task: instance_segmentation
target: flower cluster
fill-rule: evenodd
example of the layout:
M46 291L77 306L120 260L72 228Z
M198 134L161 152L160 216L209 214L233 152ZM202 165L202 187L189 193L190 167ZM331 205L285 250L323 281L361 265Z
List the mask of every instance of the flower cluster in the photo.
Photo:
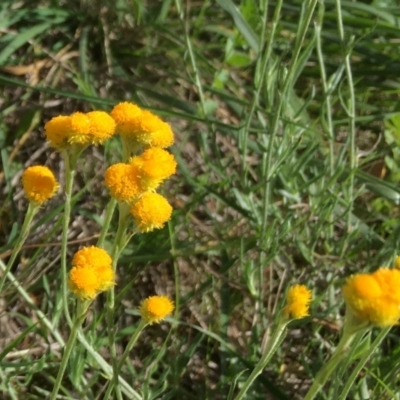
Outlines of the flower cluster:
M133 147L141 146L148 147L154 147L165 148L171 146L174 142L174 137L173 132L169 124L163 121L157 116L147 110L143 110L136 105L128 102L123 102L116 105L111 112L111 115L114 119L116 123L116 130L124 141L125 141Z
M156 323L160 322L173 312L174 308L173 302L166 296L152 296L144 300L143 300L140 306L139 311L143 320L150 324Z
M177 164L172 154L160 148L149 148L139 156L134 157L127 163L120 163L112 165L108 168L105 174L105 184L109 190L112 197L119 201L132 203L138 199L143 193L154 190L166 179L175 173Z
M128 203L136 225L141 232L149 232L155 229L161 229L170 218L172 213L172 208L165 198L154 192L162 182L175 173L177 165L173 155L164 149L172 144L174 140L171 127L149 111L143 110L136 105L128 102L123 102L114 107L111 114L116 124L116 130L124 141L133 149L145 149L142 153L133 157L126 163L120 163L109 166L105 174L105 185L109 189L110 195L120 202Z
M68 116L61 115L53 118L45 124L45 135L51 146L59 150L67 150L73 145L84 147L90 144L98 145L103 143L114 134L116 125L114 120L108 113L101 111L93 111L88 113L76 112Z
M348 278L342 289L343 296L347 306L357 320L381 327L396 325L400 319L400 270L382 267L370 274L364 273L354 275Z
M70 290L81 300L93 300L99 292L107 291L115 285L115 275L112 266L112 260L106 251L100 248L92 246L93 247L84 247L75 254L72 261L72 268L70 272L69 283Z
M284 315L288 318L293 319L299 319L309 315L309 308L312 296L311 291L307 289L306 285L294 285L289 288L286 297L286 301L287 303L283 311Z
M58 183L52 171L46 166L36 166L28 167L23 173L22 178L22 182L25 194L29 201L37 205L39 205L51 198L57 191L59 187Z

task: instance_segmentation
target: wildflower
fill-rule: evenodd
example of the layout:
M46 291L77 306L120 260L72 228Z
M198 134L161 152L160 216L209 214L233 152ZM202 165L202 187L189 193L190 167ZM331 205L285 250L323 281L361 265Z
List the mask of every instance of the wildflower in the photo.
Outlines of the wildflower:
M138 141L142 143L148 147L156 147L165 148L171 146L174 142L174 137L173 132L170 125L162 120L157 116L145 109L138 120L137 132Z
M32 202L36 204L41 204L51 198L57 191L59 187L58 183L54 175L50 169L44 166L31 166L26 169L23 173L22 178L22 182L26 197Z
M111 116L107 113L103 111L94 111L87 113L87 115L90 121L90 132L91 142L94 144L102 144L113 135L114 135L116 126L115 122Z
M48 121L45 125L45 132L46 138L49 142L51 146L59 150L67 149L68 145L68 139L71 129L70 124L71 126L70 116L64 116L60 115L55 117Z
M348 278L342 289L343 296L347 305L356 319L361 322L365 322L381 327L394 325L400 320L400 270L394 269L389 269L383 267L371 274L357 274Z
M175 173L177 164L173 155L160 148L150 148L145 151L139 156L133 157L129 163L140 171L141 183L142 189L145 191L156 189L162 181L166 179Z
M116 129L119 134L123 137L128 137L134 135L135 130L136 120L141 114L143 110L135 104L127 102L123 102L118 104L114 107L110 113L116 124Z
M164 225L171 217L172 211L172 207L164 197L156 193L151 192L147 192L142 194L139 200L136 201L132 207L130 212L134 217L135 223L141 232L149 232L155 229L161 229Z
M144 300L143 300L140 306L139 311L143 320L150 324L159 323L174 311L174 303L166 296L152 296Z
M84 247L75 254L72 261L72 268L70 272L69 287L72 292L82 300L89 299L91 300L95 298L98 293L108 290L115 284L115 275L112 266L112 260L105 250L92 246L90 247Z
M75 112L70 117L70 130L68 138L68 144L76 144L82 146L86 146L90 144L98 145L103 143L115 133L115 123L111 116L103 111L95 111L87 113Z
M147 147L159 147L163 148L168 147L173 144L174 140L173 132L170 125L149 111L141 109L133 103L124 102L116 105L111 112L111 116L113 117L116 123L118 132L123 139L131 143L133 146L140 145Z
M140 180L138 174L137 169L128 164L120 163L109 166L105 173L105 185L109 190L112 197L120 201L133 202L141 193Z
M70 122L70 129L68 137L68 143L70 144L87 145L88 143L90 131L90 119L86 113L78 112L74 112L76 113L71 114L69 118Z
M382 292L394 303L398 304L400 308L400 271L396 269L391 269L384 267L382 267L372 273L372 277L376 280L381 288Z
M287 293L286 298L287 304L283 311L285 316L289 318L295 319L299 319L309 315L309 307L311 300L312 295L310 289L309 291L305 285L295 285L290 287Z
M90 144L98 145L103 143L115 133L115 122L106 112L100 111L94 111L88 113L76 112L69 116L58 116L53 118L45 124L45 133L50 145L60 150L66 150L72 145L76 145L84 147Z

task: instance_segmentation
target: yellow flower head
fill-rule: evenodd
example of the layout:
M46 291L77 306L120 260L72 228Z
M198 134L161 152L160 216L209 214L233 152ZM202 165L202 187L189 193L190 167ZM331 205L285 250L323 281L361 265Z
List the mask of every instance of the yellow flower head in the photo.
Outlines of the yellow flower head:
M27 168L23 173L22 178L22 182L26 197L33 203L37 204L41 204L51 198L57 191L59 187L58 183L54 175L50 169L44 166L33 166Z
M90 299L91 300L95 298L100 292L108 290L115 285L115 275L112 266L112 260L105 250L92 246L90 247L84 247L75 254L72 261L72 268L70 272L69 282L69 288L76 296L82 300Z
M103 111L95 111L87 113L76 112L70 116L71 125L71 129L68 141L71 144L77 144L83 146L91 144L98 145L103 143L115 133L115 123L111 116Z
M390 326L396 324L400 317L400 271L395 269L381 268L371 274L357 274L348 278L342 289L343 296L347 306L349 307L355 317L362 322L367 322L373 325L380 326Z
M48 121L45 125L45 134L46 138L51 146L59 150L65 149L69 146L68 141L69 136L71 129L71 121L69 116L64 116L60 115L55 117Z
M94 299L100 291L100 282L97 275L97 271L95 269L88 267L72 267L68 283L71 291L73 293L82 300Z
M76 112L69 116L58 116L53 118L45 124L45 133L50 145L60 150L68 149L72 145L77 145L83 147L92 144L96 145L101 144L115 133L115 123L111 116L102 111L95 111L87 113Z
M385 267L381 267L373 273L372 272L372 277L376 280L385 296L391 299L391 301L400 305L400 270L394 269L390 269ZM393 288L398 289L393 291Z
M127 102L123 102L118 104L114 107L110 113L116 124L116 130L122 137L126 137L128 138L135 135L136 127L136 120L141 114L143 110L135 104Z
M307 289L306 285L300 285L296 284L298 285L291 286L288 291L286 297L287 304L284 309L283 312L286 317L293 319L299 319L309 315L309 307L312 297L311 291Z
M132 202L141 194L141 187L137 169L129 164L119 163L110 166L105 173L105 185L109 190L111 196L119 201Z
M138 133L139 141L147 147L156 147L165 148L171 146L174 142L174 135L170 125L162 120L157 116L147 110L142 112L140 119L138 117Z
M115 120L117 127L117 131L123 139L129 142L134 146L140 145L147 147L168 147L173 144L174 140L173 132L170 125L162 120L157 116L147 110L143 110L133 103L124 102L116 105L111 112L111 115Z
M171 217L172 211L172 207L164 197L156 193L150 192L145 192L133 205L130 212L134 217L135 223L141 232L149 232L155 229L161 229L164 225Z
M74 256L72 260L72 265L79 267L85 267L89 265L96 269L104 267L112 264L112 260L108 253L104 249L93 246L89 247L84 247L77 251Z
M94 111L87 113L87 115L90 121L90 134L93 144L101 144L114 135L116 126L115 122L111 116L107 113L103 111Z
M140 306L139 311L143 320L150 324L159 323L174 311L174 303L166 296L152 296L144 300L143 300Z
M145 151L139 156L133 157L129 163L140 171L141 184L143 191L153 190L157 188L162 181L173 175L176 171L177 164L173 155L163 149L154 147L155 148L150 148Z
M84 146L90 143L90 119L86 113L76 112L70 115L70 130L68 140L68 144L76 144Z

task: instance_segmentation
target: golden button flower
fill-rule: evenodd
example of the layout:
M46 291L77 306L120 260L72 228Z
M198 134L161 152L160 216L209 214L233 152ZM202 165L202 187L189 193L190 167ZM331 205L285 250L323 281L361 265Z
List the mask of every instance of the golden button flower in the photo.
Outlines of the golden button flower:
M90 247L84 247L75 254L72 261L72 269L71 269L68 283L70 289L76 296L82 300L93 300L100 292L108 290L115 285L115 275L112 266L112 260L105 250L92 246Z
M94 111L88 113L76 112L68 116L58 116L53 118L45 124L45 133L50 145L60 150L66 150L72 145L76 145L84 147L90 144L97 145L103 143L115 133L115 123L112 117L105 112L101 111Z
M118 132L123 139L128 141L134 146L141 145L147 147L160 147L164 148L172 145L174 141L174 136L170 125L162 120L157 116L147 110L143 110L133 103L124 102L116 105L111 112L111 115L114 119L116 123Z
M111 196L119 201L133 202L142 192L137 169L128 164L120 163L109 166L104 175L105 179L105 185L110 192Z
M25 194L28 199L32 202L36 204L41 204L51 198L57 191L59 187L58 183L54 175L50 169L44 166L33 166L27 168L23 173L22 178L22 182Z
M173 175L176 171L177 164L173 155L166 151L160 148L150 148L145 151L139 156L134 157L130 160L130 164L138 170L140 174L141 184L143 191L153 190L157 188L162 181Z
M143 320L150 324L159 323L174 311L174 303L166 296L152 296L144 300L143 300L140 306L139 311Z
M396 324L400 318L400 271L396 269L389 269L383 267L371 274L357 274L348 278L342 289L343 296L347 306L358 320L362 322L367 322L373 325L380 326L390 326Z
M290 287L287 293L286 298L287 303L283 311L285 316L289 318L298 319L302 318L309 315L309 307L311 300L312 296L311 291L307 289L306 285L295 285Z
M91 143L98 145L104 143L108 139L114 135L116 126L115 122L111 116L107 113L103 111L94 111L87 113L90 123L90 131Z
M114 107L110 113L116 124L116 129L119 134L124 137L128 137L135 134L136 118L140 116L143 110L135 104L127 102L123 102L118 104Z
M59 150L66 149L69 145L68 140L71 129L71 121L69 116L58 115L58 116L54 117L45 124L45 134L46 138L51 146Z
M161 229L164 225L171 217L172 211L172 207L164 197L156 193L150 192L146 192L134 203L130 211L133 216L137 226L141 232L149 232L155 229Z

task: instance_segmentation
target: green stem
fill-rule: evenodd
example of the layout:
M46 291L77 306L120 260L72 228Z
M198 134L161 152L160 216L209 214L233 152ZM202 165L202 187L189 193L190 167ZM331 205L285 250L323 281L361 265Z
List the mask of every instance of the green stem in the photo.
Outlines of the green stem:
M18 400L18 395L15 390L12 383L9 381L2 369L0 369L0 376L2 383L1 387L7 388L7 394L11 400ZM2 392L4 394L5 394L3 390Z
M107 378L112 376L113 372L112 368L101 356L92 346L87 340L80 330L78 333L78 339L88 352L98 364L101 367ZM120 377L120 382L123 389L125 393L128 397L130 399L142 400L142 398L124 379Z
M118 366L121 368L123 365L130 352L136 343L140 335L143 330L148 324L149 323L142 319L141 318L140 322L132 336L127 345L124 352L121 357L119 361Z
M116 199L112 198L111 198L107 206L104 222L100 233L100 236L97 243L97 247L103 248L104 246L104 242L111 222L115 207L117 203Z
M348 116L349 126L348 144L349 150L349 159L351 171L349 178L348 193L347 192L348 197L349 207L347 207L347 225L349 232L352 225L352 215L354 199L354 183L355 169L357 166L357 157L355 141L356 132L355 125L355 96L350 59L351 55L351 49L345 47L345 38L342 14L342 9L341 0L336 0L337 21L340 40L343 48L345 69L346 73L348 90L349 90L349 95L348 104L344 107ZM345 252L347 241L343 241L342 254Z
M125 203L119 203L119 221L117 231L111 252L111 256L113 261L113 265L114 271L116 270L117 262L120 255L127 243L127 237L126 232L131 219L129 217L129 206Z
M67 282L68 278L67 267L67 257L68 235L71 211L71 205L72 191L76 164L76 160L69 156L69 152L62 152L65 164L65 200L63 218L62 227L61 250L61 286L62 308L69 325L72 323L68 308L68 289ZM57 320L57 315L54 319Z
M109 202L107 207L106 212L104 223L101 230L99 240L98 238L97 246L103 248L106 235L107 235L117 201L115 198L111 198ZM143 146L136 144L136 146L131 143L127 139L122 138L122 162L127 163L131 156L136 154Z
M327 137L329 145L329 157L330 175L334 175L334 146L335 136L332 116L331 93L327 78L323 53L322 48L322 34L321 34L325 9L325 5L321 2L319 5L317 22L315 22L316 40L316 48L318 61L320 69L322 85L323 86L324 98L323 107L321 111L321 116L322 128Z
M381 330L381 331L372 344L368 348L364 353L358 363L352 371L351 375L347 381L345 386L340 395L339 400L343 400L347 399L347 396L353 384L359 373L378 346L380 345L382 341L390 331L391 327L386 328Z
M73 347L75 343L78 332L85 318L88 305L88 302L84 302L78 301L77 309L75 319L74 319L69 338L67 343L65 349L61 363L55 383L49 400L55 400L60 389L65 370L72 351Z
M121 389L119 383L119 370L118 366L116 350L115 341L116 332L114 319L115 303L115 293L113 288L107 292L107 326L109 345L111 360L113 371L113 378L112 382L115 387L117 399L122 400Z
M316 376L312 385L303 400L312 400L316 395L322 388L330 376L334 371L339 363L343 358L344 355L347 351L355 336L355 331L348 331L344 330L343 335L338 345L333 354L327 363L321 369Z
M244 384L242 388L238 394L235 398L235 400L241 400L244 396L254 381L257 377L262 372L281 343L286 335L285 330L287 325L289 321L285 319L281 319L273 335L269 341L264 353L255 367L249 377Z
M201 79L199 70L197 66L196 59L194 54L193 47L190 40L189 35L188 21L185 21L185 14L183 9L182 0L175 0L176 9L177 9L180 21L181 21L185 36L185 40L188 53L191 63L193 67L194 77L194 82L197 88L199 97L202 114L205 119L207 118L207 114L205 106L205 96L203 91Z
M241 129L240 139L241 143L242 159L242 171L244 179L247 179L248 162L247 161L247 144L249 131L254 113L256 108L259 104L259 99L261 90L264 86L265 79L267 76L267 66L270 64L271 60L272 45L275 38L275 34L280 18L280 13L283 2L283 0L279 0L276 4L270 30L268 34L268 41L264 51L259 56L257 60L256 70L259 70L258 74L255 74L254 82L255 90L251 105L243 129ZM263 2L262 29L260 36L259 46L261 51L262 45L266 36L266 32L268 19L268 0Z
M316 48L324 96L324 100L321 109L321 126L327 138L329 146L329 168L330 170L329 177L332 177L335 173L335 154L334 150L335 136L333 121L333 111L331 99L332 87L332 83L328 82L325 65L324 57L322 47L322 29L325 12L325 6L323 2L320 2L318 12L317 19L315 23ZM329 212L328 217L327 232L329 232L329 238L334 238L334 214ZM326 182L324 178L321 183L322 190L325 190L326 186Z
M118 363L118 370L122 370L121 369L125 361L133 347L136 343L140 335L143 330L148 324L147 322L142 319L141 320L135 331L132 336L127 345L124 352L121 357ZM114 387L114 381L110 381L107 390L103 399L106 400L109 398Z
M6 267L6 268L0 281L0 293L2 292L3 286L11 269L11 268L14 263L16 258L27 238L29 234L31 224L34 217L39 209L39 205L31 202L29 204L25 217L21 231Z
M107 301L106 305L107 311L107 325L110 353L113 370L113 382L115 389L117 400L123 400L121 390L119 383L119 368L117 360L116 348L115 344L116 340L116 333L114 317L115 311L115 291L113 287L107 293ZM127 205L123 203L119 203L119 224L111 253L111 257L113 261L113 269L116 270L118 259L120 254L127 243L126 231L130 220L128 217L129 209Z

